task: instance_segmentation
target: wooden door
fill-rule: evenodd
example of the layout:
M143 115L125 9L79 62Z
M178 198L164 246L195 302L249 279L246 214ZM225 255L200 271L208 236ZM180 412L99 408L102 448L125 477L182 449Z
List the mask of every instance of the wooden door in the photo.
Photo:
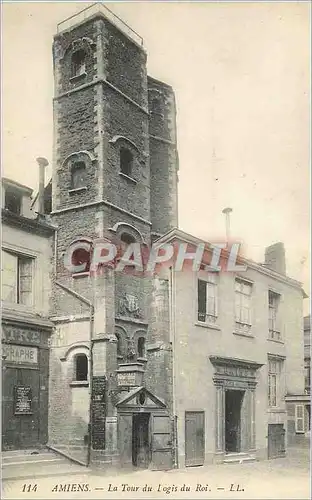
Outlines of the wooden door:
M282 424L268 424L268 457L269 459L282 457L285 456L286 451L285 448L285 430Z
M205 448L204 441L204 412L185 412L185 466L198 466L203 465L204 461Z
M35 370L23 368L16 368L6 367L3 371L2 388L3 393L2 418L2 441L4 449L22 449L36 447L39 443L40 420L39 415L39 370ZM30 402L30 406L28 410L23 405L18 406L18 398L22 397L23 393Z
M155 470L167 470L172 468L172 459L173 449L172 434L171 421L168 415L153 415L151 416L152 448L152 457L151 468Z
M126 467L132 467L132 413L124 414L120 413L118 417L118 447L119 449L121 466Z

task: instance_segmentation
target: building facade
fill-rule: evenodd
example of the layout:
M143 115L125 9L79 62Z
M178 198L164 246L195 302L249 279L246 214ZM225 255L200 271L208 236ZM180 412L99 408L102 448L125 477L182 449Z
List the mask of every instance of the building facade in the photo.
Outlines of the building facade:
M53 47L55 82L54 113L54 148L51 219L57 228L55 251L55 276L52 293L52 319L56 327L51 340L49 390L49 445L70 455L106 465L132 466L165 469L238 459L271 458L284 455L287 442L285 435L289 426L285 396L304 393L302 322L302 291L300 283L287 277L283 245L277 244L267 248L264 266L246 260L247 270L241 273L196 271L178 272L167 266L155 275L115 271L114 266L103 266L101 273L92 273L90 257L97 251L96 241L113 242L119 250L114 263L120 262L120 255L134 242L147 249L153 242L186 245L188 252L202 241L177 230L177 175L178 165L175 98L172 87L146 75L146 53L139 36L102 6L95 6L59 24ZM63 257L75 246L70 258L75 272L68 271ZM212 256L207 244L207 259Z
M176 461L180 467L209 463L272 458L284 456L288 445L287 436L290 432L286 398L298 394L303 394L304 382L302 323L303 292L300 283L286 276L284 246L278 243L267 248L264 265L241 259L247 269L235 272L229 270L221 263L220 272L209 272L204 268L211 263L211 252L204 255L200 269L197 273L188 267L181 271L169 270L162 275L164 292L173 311L167 313L172 325L167 330L166 342L173 347L173 412L177 421L176 436ZM174 230L159 241L181 246L187 244L187 252L195 254L196 250L203 242L178 230Z
M51 291L51 278L53 251L54 228L46 222L38 219L37 215L31 210L31 189L8 179L2 178L2 185L2 284L2 446L4 450L40 447L48 442L48 387L49 365L49 339L52 332L53 324L49 319L49 303Z

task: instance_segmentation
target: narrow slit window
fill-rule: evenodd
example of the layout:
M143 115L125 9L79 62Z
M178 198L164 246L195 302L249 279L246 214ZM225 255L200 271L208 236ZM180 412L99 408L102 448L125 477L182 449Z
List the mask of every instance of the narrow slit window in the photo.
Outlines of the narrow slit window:
M144 358L145 356L145 339L144 337L140 337L138 340L138 357L140 358Z
M86 187L86 170L85 163L83 162L77 162L72 166L71 177L71 187L72 189L76 189L84 187Z
M84 354L80 354L76 356L75 361L75 380L78 381L87 381L88 379L88 359L86 355Z
M130 177L132 173L133 160L133 156L130 150L125 148L121 148L120 151L120 171L124 174Z
M79 76L85 73L86 71L86 55L84 50L80 49L76 51L75 51L72 56L72 77Z

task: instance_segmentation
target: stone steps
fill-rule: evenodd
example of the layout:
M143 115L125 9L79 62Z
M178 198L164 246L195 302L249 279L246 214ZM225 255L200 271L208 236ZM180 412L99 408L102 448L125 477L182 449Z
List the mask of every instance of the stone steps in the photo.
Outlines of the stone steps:
M2 452L2 480L36 477L44 476L85 473L86 468L76 463L74 463L63 456L50 450L44 449L32 450L22 450L6 451Z
M224 456L223 460L223 464L235 464L239 463L239 464L256 461L256 457L254 455L247 453L241 452L237 452L239 453L228 453Z

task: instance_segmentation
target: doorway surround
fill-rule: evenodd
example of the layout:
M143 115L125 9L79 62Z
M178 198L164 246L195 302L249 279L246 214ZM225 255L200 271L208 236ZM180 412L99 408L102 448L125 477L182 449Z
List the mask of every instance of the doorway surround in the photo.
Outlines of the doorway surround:
M264 365L253 361L231 358L215 356L210 356L209 358L214 367L213 381L215 389L215 454L217 459L222 459L226 452L225 433L226 422L225 403L225 395L227 390L243 392L243 398L241 406L241 412L240 451L247 453L255 452L256 447L255 406L255 394L257 382L257 370Z

